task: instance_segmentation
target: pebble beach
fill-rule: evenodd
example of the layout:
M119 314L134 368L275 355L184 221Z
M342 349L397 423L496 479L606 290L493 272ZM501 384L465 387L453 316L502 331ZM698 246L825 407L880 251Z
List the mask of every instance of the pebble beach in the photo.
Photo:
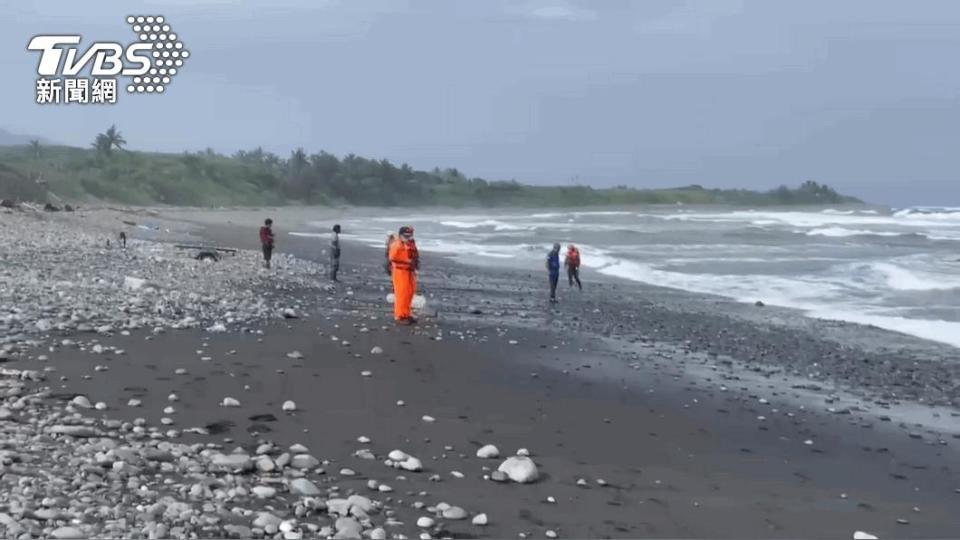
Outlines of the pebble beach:
M584 275L585 292L563 291L558 307L547 306L539 267L526 272L467 267L424 253L420 325L395 327L386 297L390 291L379 251L343 240L342 283L330 284L325 277L323 242L282 234L302 210L272 210L279 236L272 270L261 269L255 229L265 212L100 208L53 214L5 209L0 214L0 430L0 535L9 538L545 538L620 537L927 538L960 536L955 510L960 498L960 370L952 347L856 324L811 320L790 312ZM177 244L238 248L217 261L199 261ZM120 229L130 237L126 249L116 243Z

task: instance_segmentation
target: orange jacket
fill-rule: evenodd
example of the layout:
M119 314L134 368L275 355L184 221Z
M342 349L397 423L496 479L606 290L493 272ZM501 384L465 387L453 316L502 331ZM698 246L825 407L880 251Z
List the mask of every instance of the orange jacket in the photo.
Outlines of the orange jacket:
M405 271L416 271L419 267L419 256L415 241L411 240L407 241L397 238L390 244L389 251L389 259L394 270Z
M580 264L580 254L577 248L570 248L567 253L565 262L568 267L575 268L579 268Z

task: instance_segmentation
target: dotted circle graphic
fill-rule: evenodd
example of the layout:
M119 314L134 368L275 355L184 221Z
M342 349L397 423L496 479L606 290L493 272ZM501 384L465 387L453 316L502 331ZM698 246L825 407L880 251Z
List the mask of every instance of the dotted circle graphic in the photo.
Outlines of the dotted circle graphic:
M152 50L150 54L153 60L145 74L131 78L132 83L126 86L127 92L144 94L153 93L163 93L178 73L178 69L184 65L184 60L189 58L190 54L179 37L173 30L171 25L163 16L151 15L128 15L125 20L140 41L150 45Z

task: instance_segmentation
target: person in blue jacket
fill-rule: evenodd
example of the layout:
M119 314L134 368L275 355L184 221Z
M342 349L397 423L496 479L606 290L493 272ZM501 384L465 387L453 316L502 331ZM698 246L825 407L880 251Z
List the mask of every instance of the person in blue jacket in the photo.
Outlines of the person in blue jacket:
M556 291L559 278L560 266L560 251L561 247L559 243L555 243L552 249L547 256L546 261L546 267L548 271L550 287L550 303L557 303Z

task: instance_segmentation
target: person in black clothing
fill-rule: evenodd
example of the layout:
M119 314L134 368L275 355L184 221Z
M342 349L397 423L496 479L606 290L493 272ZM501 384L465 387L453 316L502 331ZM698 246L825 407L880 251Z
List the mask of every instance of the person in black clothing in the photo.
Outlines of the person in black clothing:
M335 282L338 281L337 276L340 266L340 258L341 252L339 235L341 231L340 224L333 225L333 237L330 244L330 257L329 276L331 280Z

